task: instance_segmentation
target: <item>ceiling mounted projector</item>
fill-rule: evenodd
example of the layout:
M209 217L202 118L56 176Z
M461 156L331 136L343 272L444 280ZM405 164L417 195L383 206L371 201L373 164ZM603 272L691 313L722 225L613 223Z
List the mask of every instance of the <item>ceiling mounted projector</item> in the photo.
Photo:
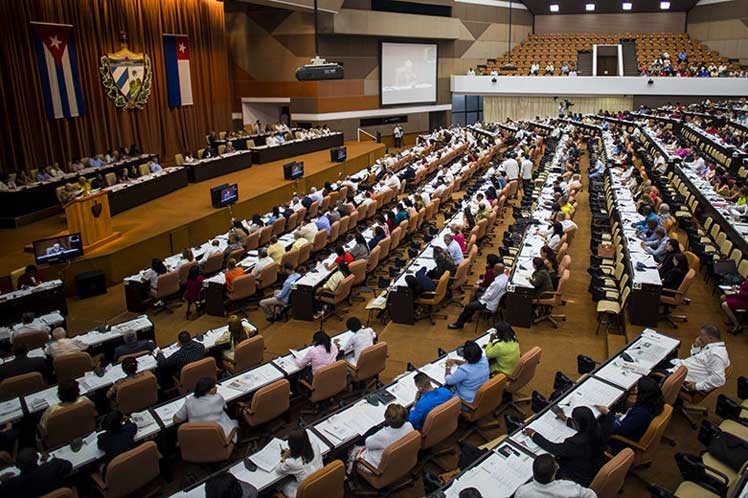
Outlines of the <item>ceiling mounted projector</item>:
M296 79L300 81L338 80L344 78L344 71L342 65L335 63L328 63L323 59L315 55L315 58L311 59L311 63L297 68L296 73Z

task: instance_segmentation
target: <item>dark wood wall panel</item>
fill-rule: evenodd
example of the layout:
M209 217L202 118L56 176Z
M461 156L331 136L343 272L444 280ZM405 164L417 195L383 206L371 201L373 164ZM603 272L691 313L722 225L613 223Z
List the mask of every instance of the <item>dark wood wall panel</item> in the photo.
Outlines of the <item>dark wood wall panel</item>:
M748 0L734 0L732 1L705 5L696 7L691 10L688 15L688 22L692 23L712 21L727 20L739 18L748 18Z
M683 32L685 28L686 12L669 12L666 13L589 14L549 15L541 15L535 16L535 33L614 33L637 32Z

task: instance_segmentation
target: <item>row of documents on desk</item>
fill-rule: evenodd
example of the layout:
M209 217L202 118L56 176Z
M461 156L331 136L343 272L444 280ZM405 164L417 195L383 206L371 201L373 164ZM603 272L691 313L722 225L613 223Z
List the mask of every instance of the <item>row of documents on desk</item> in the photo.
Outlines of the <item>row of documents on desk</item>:
M521 485L532 479L532 465L535 456L544 453L522 430L529 427L553 442L559 443L576 432L557 417L549 407L531 418L524 426L492 448L489 454L464 471L441 491L449 498L457 498L462 490L469 487L475 487L485 496L496 498L510 498ZM561 408L566 416L570 416L573 409L578 406L587 406L596 411L595 405L614 406L642 376L649 374L654 367L673 353L679 345L679 341L646 328L641 335L620 352L591 374L583 378L552 406Z
M19 289L5 294L0 294L0 302L10 301L34 294L57 288L62 288L63 284L62 280L56 279L49 281L43 282L36 286Z
M569 135L563 134L559 140L550 163L545 165L545 171L539 175L539 179L545 178L542 188L539 193L536 186L534 194L537 198L531 217L538 224L528 225L514 263L514 267L509 284L510 293L515 287L530 288L534 287L530 281L533 271L532 259L540 254L541 249L546 243L545 235L551 226L547 221L553 214L551 207L554 201L554 181L560 177L559 171L563 169L563 162L566 158L563 153Z
M711 183L706 179L697 174L693 168L687 164L680 164L680 170L694 188L698 189L702 195L724 219L726 223L731 224L740 235L746 244L748 244L748 223L742 221L748 214L748 205L738 206L734 202L726 200L715 191Z

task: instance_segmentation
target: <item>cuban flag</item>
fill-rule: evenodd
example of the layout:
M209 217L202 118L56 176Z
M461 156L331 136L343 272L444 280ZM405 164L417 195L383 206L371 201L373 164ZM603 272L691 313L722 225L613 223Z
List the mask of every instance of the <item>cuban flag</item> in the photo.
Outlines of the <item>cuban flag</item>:
M55 24L39 23L32 23L46 109L50 119L75 117L84 114L84 108L75 47L73 41L72 26Z
M190 55L189 42L187 35L164 35L164 48L167 78L168 96L168 103L170 107L189 105L193 104L191 81L189 53Z

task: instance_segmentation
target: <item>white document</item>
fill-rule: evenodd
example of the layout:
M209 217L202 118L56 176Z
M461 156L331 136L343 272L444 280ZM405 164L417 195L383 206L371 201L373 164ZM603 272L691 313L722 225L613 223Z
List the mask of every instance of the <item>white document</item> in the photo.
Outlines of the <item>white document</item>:
M259 468L267 472L272 472L279 464L281 460L282 452L284 446L284 442L278 438L273 438L266 446L256 453L252 454L249 458Z

